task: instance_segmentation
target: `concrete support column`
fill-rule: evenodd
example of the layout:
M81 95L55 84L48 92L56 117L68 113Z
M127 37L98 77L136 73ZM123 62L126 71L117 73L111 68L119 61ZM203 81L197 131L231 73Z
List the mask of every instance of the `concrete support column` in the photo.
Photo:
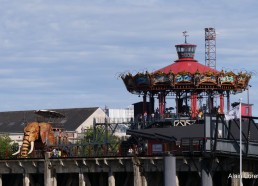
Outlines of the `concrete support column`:
M177 174L176 177L176 186L179 186L179 179Z
M172 156L168 156L164 157L164 186L176 186L176 157Z
M108 179L108 186L115 186L115 178L112 171L110 169Z
M231 178L231 186L240 186L240 179L238 178Z
M53 186L57 186L57 178L55 169L52 169L51 174L52 172L52 178Z
M146 175L144 174L141 175L142 186L148 186L147 179L146 180Z
M133 164L134 178L134 186L142 186L141 176L140 173L139 167L140 163L139 165L139 160L137 160L133 158Z
M50 152L46 152L45 155L44 170L44 185L47 186L57 186L56 174L54 168L53 168L51 163L49 159L50 157Z
M202 160L201 165L201 178L202 186L213 186L213 182L209 166L209 164L208 160Z
M2 183L2 174L0 174L0 186L4 185Z
M85 179L84 180L84 175L81 171L79 174L79 186L86 186Z
M84 176L85 186L91 186L91 183L89 178L87 174L83 174Z
M30 186L30 181L29 174L28 173L24 173L23 176L23 186Z

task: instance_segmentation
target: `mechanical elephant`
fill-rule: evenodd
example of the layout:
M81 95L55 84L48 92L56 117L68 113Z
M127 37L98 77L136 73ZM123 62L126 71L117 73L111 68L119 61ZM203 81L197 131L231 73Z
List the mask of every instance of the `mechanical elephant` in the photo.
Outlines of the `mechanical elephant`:
M17 152L13 153L13 155L16 155L20 153L21 157L27 157L34 149L34 143L36 140L40 140L44 145L50 145L48 146L54 145L56 144L56 140L51 124L43 122L30 122L32 123L28 123L26 127L24 129L24 133L23 142L21 146Z

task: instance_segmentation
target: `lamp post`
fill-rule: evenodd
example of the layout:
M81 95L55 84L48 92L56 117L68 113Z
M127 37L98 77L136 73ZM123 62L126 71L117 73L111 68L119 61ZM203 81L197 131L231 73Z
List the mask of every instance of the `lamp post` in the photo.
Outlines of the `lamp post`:
M247 103L249 106L249 88L253 87L250 85L248 85L247 88Z
M238 112L239 116L240 126L240 132L239 130L240 136L240 145L239 143L240 147L240 172L239 170L240 174L240 186L243 186L242 177L242 116L241 112L242 108L241 109L242 105L242 98L240 98L239 101L239 114Z

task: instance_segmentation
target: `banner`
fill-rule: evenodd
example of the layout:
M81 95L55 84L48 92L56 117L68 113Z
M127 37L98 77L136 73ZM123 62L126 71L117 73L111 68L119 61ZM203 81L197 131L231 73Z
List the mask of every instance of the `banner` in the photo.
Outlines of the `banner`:
M240 109L240 104L236 106L226 114L225 115L225 119L227 120L231 120L235 119L240 118L240 112L241 114Z

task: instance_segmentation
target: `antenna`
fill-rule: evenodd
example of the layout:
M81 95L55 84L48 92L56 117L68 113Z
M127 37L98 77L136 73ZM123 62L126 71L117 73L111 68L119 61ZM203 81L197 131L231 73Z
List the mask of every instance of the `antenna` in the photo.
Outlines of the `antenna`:
M187 43L187 37L190 35L187 35L187 31L183 31L185 32L182 32L184 37L185 37L185 43Z
M205 28L205 65L212 68L216 69L216 35L215 28Z

